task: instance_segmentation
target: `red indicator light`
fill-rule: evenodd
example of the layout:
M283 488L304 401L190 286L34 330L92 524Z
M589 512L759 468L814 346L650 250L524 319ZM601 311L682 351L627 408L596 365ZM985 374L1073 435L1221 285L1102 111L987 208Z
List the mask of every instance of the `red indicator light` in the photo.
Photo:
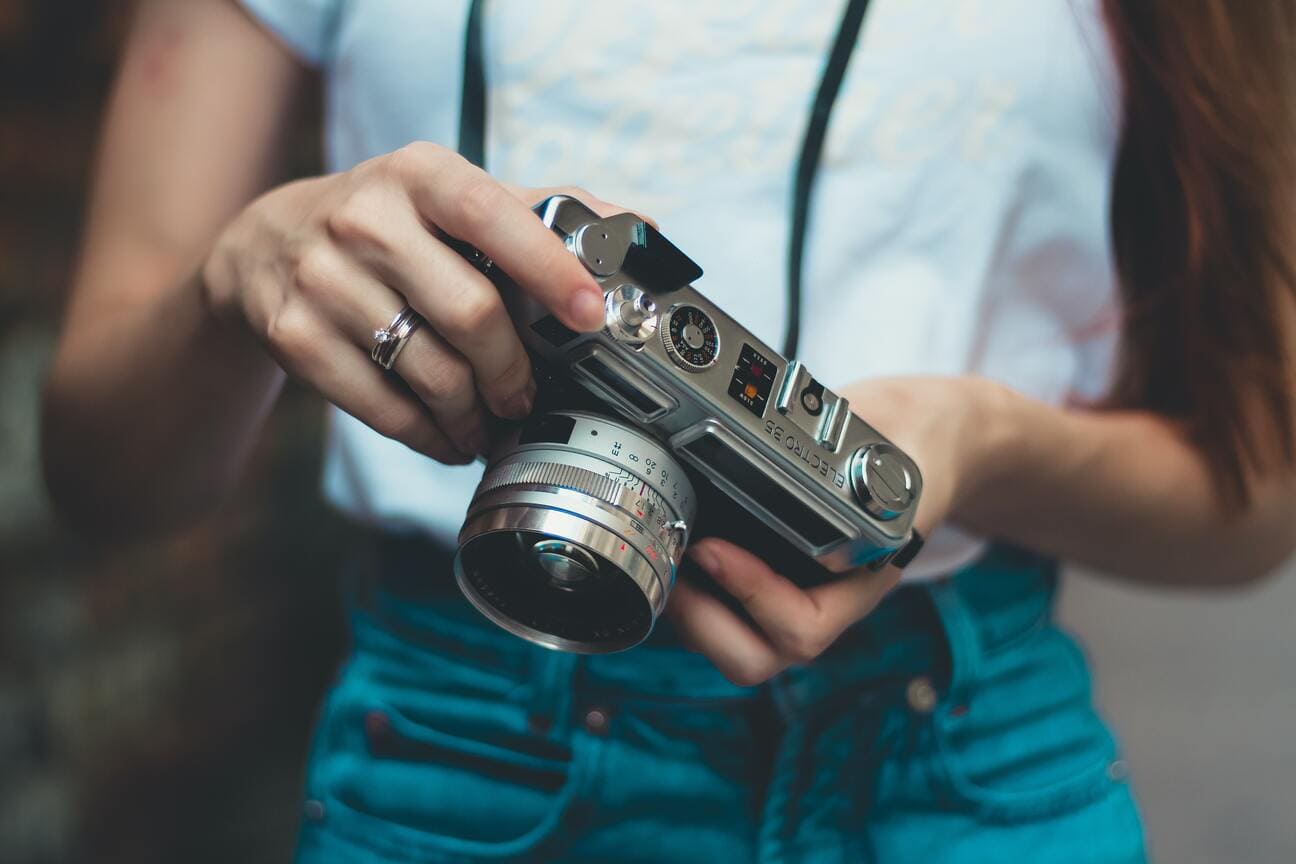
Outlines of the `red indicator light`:
M762 378L764 371L763 366L758 363L752 365L751 368L752 375L757 378Z

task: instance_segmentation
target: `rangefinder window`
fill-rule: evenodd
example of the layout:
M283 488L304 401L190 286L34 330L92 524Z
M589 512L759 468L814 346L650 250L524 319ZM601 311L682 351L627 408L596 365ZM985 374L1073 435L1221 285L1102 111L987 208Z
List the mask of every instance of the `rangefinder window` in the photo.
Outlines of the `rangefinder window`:
M669 407L652 398L596 356L589 356L575 365L578 370L585 373L634 410L639 419L652 420L668 412Z

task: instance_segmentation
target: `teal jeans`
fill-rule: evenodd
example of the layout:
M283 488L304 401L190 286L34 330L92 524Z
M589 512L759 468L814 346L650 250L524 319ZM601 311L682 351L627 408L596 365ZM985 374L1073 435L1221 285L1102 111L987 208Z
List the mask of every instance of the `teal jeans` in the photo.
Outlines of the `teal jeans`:
M534 648L486 622L456 594L448 574L438 587L404 588L399 577L368 588L354 603L352 651L322 709L307 773L298 858L299 864L406 864L410 862L816 862L1133 862L1145 860L1140 824L1113 739L1092 707L1085 662L1074 642L1051 621L1056 575L1053 565L1017 551L996 550L975 565L936 584L901 588L815 662L753 689L731 685L703 657L683 649L665 626L641 647L616 655L581 657ZM427 582L427 553L389 554L383 572L418 574Z

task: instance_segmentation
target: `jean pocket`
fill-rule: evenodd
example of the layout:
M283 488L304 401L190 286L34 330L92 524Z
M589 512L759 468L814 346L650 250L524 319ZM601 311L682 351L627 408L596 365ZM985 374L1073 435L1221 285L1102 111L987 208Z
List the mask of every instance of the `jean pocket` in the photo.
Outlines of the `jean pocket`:
M965 705L942 705L933 716L935 758L942 792L956 804L989 821L1016 822L1051 818L1099 799L1112 789L1111 765L1116 755L1116 744L1093 706L1084 658L1070 638L1051 627L1001 653L988 657L979 678L968 691Z
M464 860L529 860L561 836L572 803L592 763L592 751L586 741L562 741L529 729L520 706L424 693L406 699L374 698L374 694L340 699L332 723L348 725L354 746L330 754L328 767L317 774L334 809L341 807L337 828L350 834L353 841L393 855Z

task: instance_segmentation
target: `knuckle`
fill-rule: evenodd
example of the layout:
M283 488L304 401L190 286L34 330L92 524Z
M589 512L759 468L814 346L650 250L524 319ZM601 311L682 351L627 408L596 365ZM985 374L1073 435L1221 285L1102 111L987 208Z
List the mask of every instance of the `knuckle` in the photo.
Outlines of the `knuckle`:
M425 422L419 432L404 442L409 446L437 461L450 464L461 464L464 460L463 455L452 446L436 427Z
M384 210L377 191L372 189L363 189L355 192L328 215L326 225L329 235L340 242L357 243L369 246L386 247L383 215Z
M510 393L522 390L531 377L531 365L530 360L525 351L520 349L515 351L513 357L502 371L487 386L494 391Z
M508 194L485 175L482 174L463 181L454 192L454 205L460 220L468 231L475 232L490 224L501 207L500 196Z
M465 289L452 299L447 322L451 335L459 340L482 333L485 329L500 319L505 313L502 300L494 290L483 290Z
M401 403L397 403L383 408L370 419L370 424L374 430L385 436L413 445L418 445L427 434L427 421L422 412L412 405Z
M829 642L825 635L814 628L805 627L792 630L783 641L784 652L791 659L798 663L808 663L817 658L828 646Z
M389 154L383 161L384 167L401 180L419 176L434 168L440 159L446 155L446 149L429 141L420 141L411 142Z
M296 292L307 297L313 297L330 292L335 283L338 266L337 256L327 244L315 243L303 250L297 258L292 273L292 284Z
M447 358L428 365L421 375L417 377L415 387L421 399L428 404L438 403L459 395L472 388L473 379L470 368L462 361Z
M273 355L282 361L298 357L306 353L312 342L310 317L299 303L286 302L268 317L265 327L264 340Z

